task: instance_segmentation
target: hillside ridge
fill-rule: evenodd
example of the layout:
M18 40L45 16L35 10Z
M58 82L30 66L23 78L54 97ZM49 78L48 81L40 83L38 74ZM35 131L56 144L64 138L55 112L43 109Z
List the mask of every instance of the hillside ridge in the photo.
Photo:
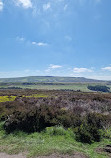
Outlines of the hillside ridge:
M102 80L90 79L83 77L68 77L54 76L29 76L27 77L23 77L9 78L0 78L0 82L7 82L5 83L10 82L67 82L65 83L70 82L106 82Z

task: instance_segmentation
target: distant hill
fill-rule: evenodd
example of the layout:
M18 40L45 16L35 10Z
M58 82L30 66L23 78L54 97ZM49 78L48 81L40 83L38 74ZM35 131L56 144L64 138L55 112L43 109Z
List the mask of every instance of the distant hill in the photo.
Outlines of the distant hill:
M53 82L61 83L59 82L70 83L72 82L76 83L74 82L78 83L77 82L81 83L79 82L84 83L92 83L90 82L95 83L105 82L106 81L92 79L88 79L83 77L65 77L51 76L30 76L28 77L24 77L10 78L0 78L0 82L2 83L3 82L7 83L12 82L50 82L55 83Z

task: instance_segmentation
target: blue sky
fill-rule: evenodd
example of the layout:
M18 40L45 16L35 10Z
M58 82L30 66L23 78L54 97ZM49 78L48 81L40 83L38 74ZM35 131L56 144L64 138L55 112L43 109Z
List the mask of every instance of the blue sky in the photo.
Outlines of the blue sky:
M111 8L111 0L0 0L0 78L9 77L32 76L44 75L63 76L86 77L88 78L101 79L111 80Z

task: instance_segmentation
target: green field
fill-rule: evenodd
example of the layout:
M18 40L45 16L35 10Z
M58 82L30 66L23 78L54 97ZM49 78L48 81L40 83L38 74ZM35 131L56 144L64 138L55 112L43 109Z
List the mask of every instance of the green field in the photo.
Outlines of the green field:
M11 90L11 86L13 90L14 86L16 88L21 88L26 89L26 88L30 89L34 89L47 90L72 90L77 91L79 90L83 92L90 92L92 91L87 88L88 85L105 85L111 88L111 85L107 85L106 83L32 83L31 85L29 84L30 85L27 84L25 85L21 83L10 83L12 84L5 85L5 84L1 86L0 85L1 90L3 88L7 88L5 89L10 88Z

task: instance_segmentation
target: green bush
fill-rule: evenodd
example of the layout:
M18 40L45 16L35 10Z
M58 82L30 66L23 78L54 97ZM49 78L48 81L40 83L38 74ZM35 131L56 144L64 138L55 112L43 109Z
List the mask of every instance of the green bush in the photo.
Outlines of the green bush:
M93 138L92 137L88 129L88 126L84 124L79 125L81 126L75 128L74 131L76 140L84 143L91 143Z
M78 141L85 143L91 143L95 141L100 141L101 137L101 135L98 129L99 128L97 128L93 126L88 125L87 123L84 123L82 124L78 127L75 128L74 131L77 142Z
M106 128L108 129L103 129L105 130L101 129L100 132L102 137L105 138L111 139L111 128Z
M82 121L81 125L75 128L74 131L74 132L76 136L76 140L79 141L86 143L92 143L93 141L97 141L97 142L101 140L101 136L100 129L104 128L103 127L102 124L104 121L105 120L105 116L104 116L101 114L94 113L90 113L86 115L83 119L85 121Z
M67 131L61 126L57 126L53 127L47 127L45 131L45 133L49 134L50 135L66 135L67 133Z

